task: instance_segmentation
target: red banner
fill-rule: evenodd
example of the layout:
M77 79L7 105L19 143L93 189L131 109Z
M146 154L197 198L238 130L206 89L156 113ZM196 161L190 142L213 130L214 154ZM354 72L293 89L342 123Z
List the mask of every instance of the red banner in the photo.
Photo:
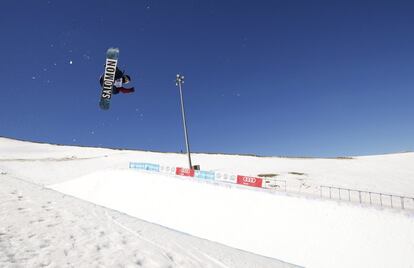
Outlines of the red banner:
M262 179L260 178L244 176L238 175L237 178L237 184L240 184L255 187L262 187Z
M185 176L194 177L195 172L194 169L184 168L177 167L176 170L176 175Z

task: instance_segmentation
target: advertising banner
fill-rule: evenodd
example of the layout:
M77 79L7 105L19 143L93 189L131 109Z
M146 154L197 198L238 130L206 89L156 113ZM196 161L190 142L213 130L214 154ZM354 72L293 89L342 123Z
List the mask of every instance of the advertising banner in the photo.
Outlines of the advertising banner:
M237 183L237 177L234 175L232 175L224 173L216 172L215 175L215 180L230 183Z
M185 176L194 177L195 172L194 169L185 168L177 167L176 170L176 175Z
M159 172L160 170L160 166L156 164L146 163L144 163L130 162L129 167L133 169L136 169L145 170Z
M260 178L245 176L238 175L237 178L237 184L240 184L255 187L262 187L262 179Z
M210 180L214 180L215 178L215 172L207 171L205 171L195 170L195 177L197 178Z

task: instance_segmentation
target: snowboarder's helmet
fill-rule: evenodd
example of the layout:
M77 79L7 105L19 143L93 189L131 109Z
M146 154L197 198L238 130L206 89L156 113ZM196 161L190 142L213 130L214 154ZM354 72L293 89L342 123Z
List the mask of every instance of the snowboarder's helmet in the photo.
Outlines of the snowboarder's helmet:
M131 79L129 75L124 75L123 78L123 83L127 83L131 81Z

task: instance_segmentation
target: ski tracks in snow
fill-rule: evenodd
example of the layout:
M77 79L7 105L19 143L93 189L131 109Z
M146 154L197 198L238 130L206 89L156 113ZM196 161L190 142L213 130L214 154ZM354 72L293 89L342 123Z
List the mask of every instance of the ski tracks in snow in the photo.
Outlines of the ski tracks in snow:
M0 184L0 267L38 267L42 266L61 267L171 267L176 265L157 252L147 251L137 239L130 239L130 234L125 231L114 228L112 222L109 224L103 208L42 187L34 184L10 177L2 176Z
M170 241L167 245L171 246L172 248L168 248L165 246L152 240L145 238L142 234L131 229L109 215L108 211L105 211L106 216L113 222L120 227L125 230L131 233L140 239L160 249L167 259L172 261L181 268L182 263L176 263L175 259L173 254L178 254L177 253L177 249L174 249L173 246L179 249L180 254L184 254L187 255L186 261L191 260L195 262L193 267L216 267L229 268L229 267L217 259L199 250L192 246L191 245L191 249L187 244L186 247L182 246L178 243L173 240L168 240ZM207 265L210 263L215 265ZM166 244L165 239L164 240L164 244ZM197 256L197 254L200 255L202 256ZM195 251L195 253L191 252Z

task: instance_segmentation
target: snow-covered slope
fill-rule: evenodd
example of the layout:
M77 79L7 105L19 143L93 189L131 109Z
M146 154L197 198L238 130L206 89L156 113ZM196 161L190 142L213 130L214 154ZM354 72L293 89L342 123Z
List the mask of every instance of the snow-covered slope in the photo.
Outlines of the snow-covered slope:
M28 218L19 215L24 211L30 215L32 210L49 208L46 204L51 200L32 201L18 209L19 196L30 196L37 191L31 190L19 195L19 189L30 182L31 187L54 196L48 198L55 202L68 198L71 202L60 203L60 207L68 206L67 211L78 211L79 205L90 215L92 205L100 211L95 221L89 216L74 212L53 223L62 226L61 222L70 219L77 235L81 233L78 229L91 230L84 226L89 221L99 226L99 222L112 227L103 231L113 234L113 224L133 235L140 244L139 234L152 243L165 248L134 259L139 263L151 260L159 266L166 264L189 267L199 266L258 267L283 267L289 264L276 261L277 259L309 267L414 267L414 218L412 212L377 208L282 193L273 193L201 182L175 177L128 170L129 161L156 163L173 166L186 166L186 156L177 154L85 148L30 143L0 138L0 164L2 189L10 188L1 193L0 207L2 212L15 209L10 217L4 218L9 226L0 225L0 232L13 237L18 241L29 232L37 234L27 221L24 229L13 230L13 224ZM404 153L377 156L357 157L350 159L328 159L260 157L200 154L193 154L193 162L201 165L202 169L254 176L261 174L271 173L293 184L307 185L315 190L321 185L329 185L410 196L414 196L414 153ZM74 199L40 187L47 186L62 192L130 215L148 221L237 248L270 257L264 258L253 254L245 255L226 247L226 257L218 253L223 251L214 244L203 247L196 243L196 250L178 238L171 239L176 233L165 240L151 231L146 233L127 226L122 222L139 221L126 215ZM84 260L97 259L99 263L112 266L101 249L99 253L82 256ZM120 235L112 235L117 239L113 239L108 253L114 251L118 247L130 249L130 243L122 244L116 242ZM166 252L173 252L175 262L164 259ZM64 257L72 263L79 258L80 253L73 253L75 258ZM96 233L88 241L102 241ZM64 248L61 243L52 248ZM172 232L157 226L161 231ZM55 252L49 248L45 253ZM122 220L112 221L119 216ZM57 241L50 237L47 241ZM27 254L26 261L32 259ZM17 255L13 252L4 255ZM57 259L49 256L53 262Z
M128 165L120 151L59 146L32 143L0 138L0 267L185 267L296 267L296 266L274 259L239 250L217 243L195 237L135 218L123 213L80 200L44 187L46 185L69 180L95 172L101 169L111 169Z

